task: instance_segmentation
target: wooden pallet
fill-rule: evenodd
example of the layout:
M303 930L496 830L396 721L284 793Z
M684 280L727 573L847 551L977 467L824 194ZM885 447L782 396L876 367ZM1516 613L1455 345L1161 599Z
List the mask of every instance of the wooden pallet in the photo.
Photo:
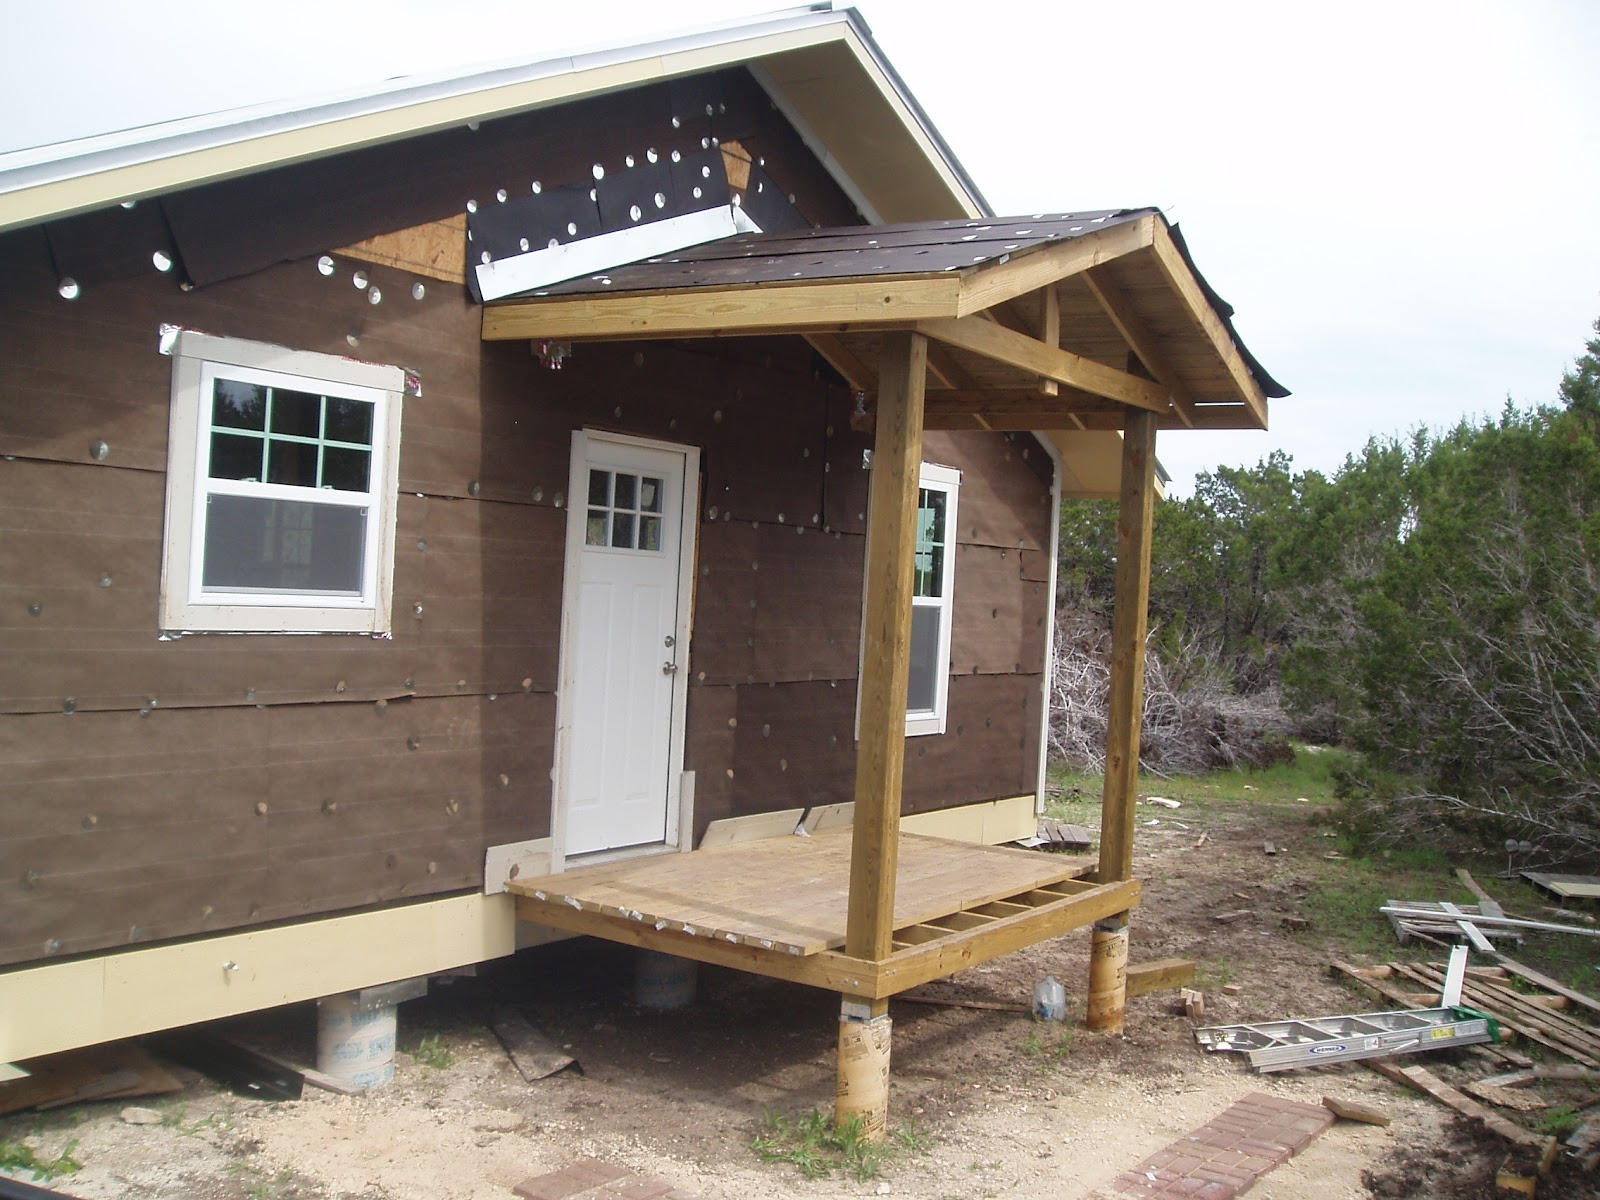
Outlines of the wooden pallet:
M1463 931L1459 923L1461 917L1501 915L1498 905L1491 906L1488 902L1478 905L1453 905L1459 915L1448 913L1442 902L1412 901L1399 901L1389 898L1387 905L1438 912L1440 916L1438 921L1387 914L1401 945L1407 945L1419 937L1436 941L1455 941L1463 939ZM1477 926L1480 933L1488 942L1505 942L1520 945L1523 940L1521 933L1512 927Z

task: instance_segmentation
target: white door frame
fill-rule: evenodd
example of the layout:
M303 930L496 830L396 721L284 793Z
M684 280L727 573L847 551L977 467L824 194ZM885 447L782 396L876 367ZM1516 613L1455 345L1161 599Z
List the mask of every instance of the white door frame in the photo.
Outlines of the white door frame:
M698 528L700 451L699 447L586 428L573 431L569 475L556 712L556 732L551 791L551 873L558 873L567 867L566 844L571 730L569 718L576 671L576 621L585 526L589 449L591 442L620 444L684 455L679 537L678 610L674 635L678 669L673 678L664 843L582 855L581 861L586 864L690 848L684 831L692 828L693 788L683 788L690 636Z

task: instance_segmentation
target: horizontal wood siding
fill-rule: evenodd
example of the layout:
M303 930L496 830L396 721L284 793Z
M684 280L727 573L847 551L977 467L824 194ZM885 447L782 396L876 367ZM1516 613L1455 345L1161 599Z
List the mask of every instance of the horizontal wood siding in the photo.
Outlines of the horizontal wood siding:
M0 238L0 655L0 965L156 941L481 887L486 847L548 835L571 431L587 426L694 445L702 450L693 626L685 765L696 773L696 821L850 798L869 438L849 427L853 397L801 338L578 347L561 371L546 371L524 343L482 343L480 313L460 286L339 257L326 276L316 258L364 237L459 213L469 197L489 204L497 187L562 186L633 153L737 137L813 221L849 221L848 201L742 72L718 79L716 119L668 135L673 109L706 97L665 85L247 179ZM157 349L162 324L404 366L421 384L404 402L391 638L346 636L157 636L171 364ZM928 434L928 459L962 468L949 734L909 742L907 811L1013 796L1033 787L1043 627L1049 608L1036 559L1049 548L1048 465L1028 435ZM197 289L149 265L152 249L177 249ZM69 302L56 289L69 270L83 287Z

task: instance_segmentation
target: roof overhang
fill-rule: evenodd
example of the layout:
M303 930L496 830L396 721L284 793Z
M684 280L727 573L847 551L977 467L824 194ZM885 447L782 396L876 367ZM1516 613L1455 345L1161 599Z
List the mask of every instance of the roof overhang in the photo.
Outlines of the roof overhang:
M1227 307L1206 287L1161 214L1150 210L984 219L732 238L677 255L645 261L489 305L482 316L485 340L542 339L573 342L791 334L804 335L862 397L862 418L871 420L883 333L912 329L930 342L924 427L933 429L1043 432L1066 452L1069 495L1116 494L1116 439L1130 408L1156 412L1164 429L1265 429L1268 395L1287 394L1257 367L1232 331Z
M631 46L612 47L458 74L408 77L310 104L257 106L0 155L0 231L214 181L563 103L580 98L740 65L748 67L870 220L901 221L979 214L985 210L982 198L875 44L864 21L853 10L833 11L802 8L741 24L710 27Z

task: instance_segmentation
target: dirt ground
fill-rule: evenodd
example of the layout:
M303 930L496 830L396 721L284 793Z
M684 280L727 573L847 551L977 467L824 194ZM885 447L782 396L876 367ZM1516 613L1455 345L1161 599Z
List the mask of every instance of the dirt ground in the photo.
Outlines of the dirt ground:
M1255 1090L1317 1103L1329 1095L1380 1107L1394 1118L1389 1128L1340 1122L1250 1191L1259 1200L1491 1196L1505 1144L1355 1064L1259 1076L1239 1057L1201 1053L1189 1019L1169 1013L1170 993L1132 1000L1124 1035L1092 1034L1081 1025L1089 940L1084 930L925 988L924 995L1025 1002L1036 980L1054 972L1067 986L1071 1016L1064 1024L1035 1023L1027 1014L894 1002L892 1120L914 1127L918 1142L865 1182L840 1174L808 1181L791 1164L763 1162L750 1146L768 1111L795 1119L832 1103L838 999L830 994L702 966L696 1003L674 1014L645 1011L632 1004L633 957L623 948L581 939L527 952L402 1006L397 1080L359 1098L307 1089L301 1101L274 1103L242 1098L189 1072L184 1094L152 1103L162 1123L136 1126L118 1118L127 1101L0 1119L0 1141L25 1137L45 1157L72 1147L83 1169L51 1185L85 1200L190 1197L207 1200L506 1200L518 1182L592 1156L717 1200L878 1195L1075 1200ZM1199 961L1209 1024L1356 1011L1371 1005L1329 980L1305 903L1310 857L1323 851L1306 830L1209 821L1204 846L1193 829L1142 829L1137 868L1147 887L1133 924L1134 962L1179 955ZM530 1085L516 1071L487 1023L497 1006L517 1011L576 1058L581 1066ZM307 1005L231 1022L231 1032L263 1049L307 1064L315 1058L315 1013ZM1595 1196L1595 1183L1565 1171L1539 1191L1545 1197ZM1309 917L1313 936L1286 934L1281 916ZM1216 913L1248 908L1254 916L1219 925ZM1265 837L1284 848L1274 859L1261 854Z

